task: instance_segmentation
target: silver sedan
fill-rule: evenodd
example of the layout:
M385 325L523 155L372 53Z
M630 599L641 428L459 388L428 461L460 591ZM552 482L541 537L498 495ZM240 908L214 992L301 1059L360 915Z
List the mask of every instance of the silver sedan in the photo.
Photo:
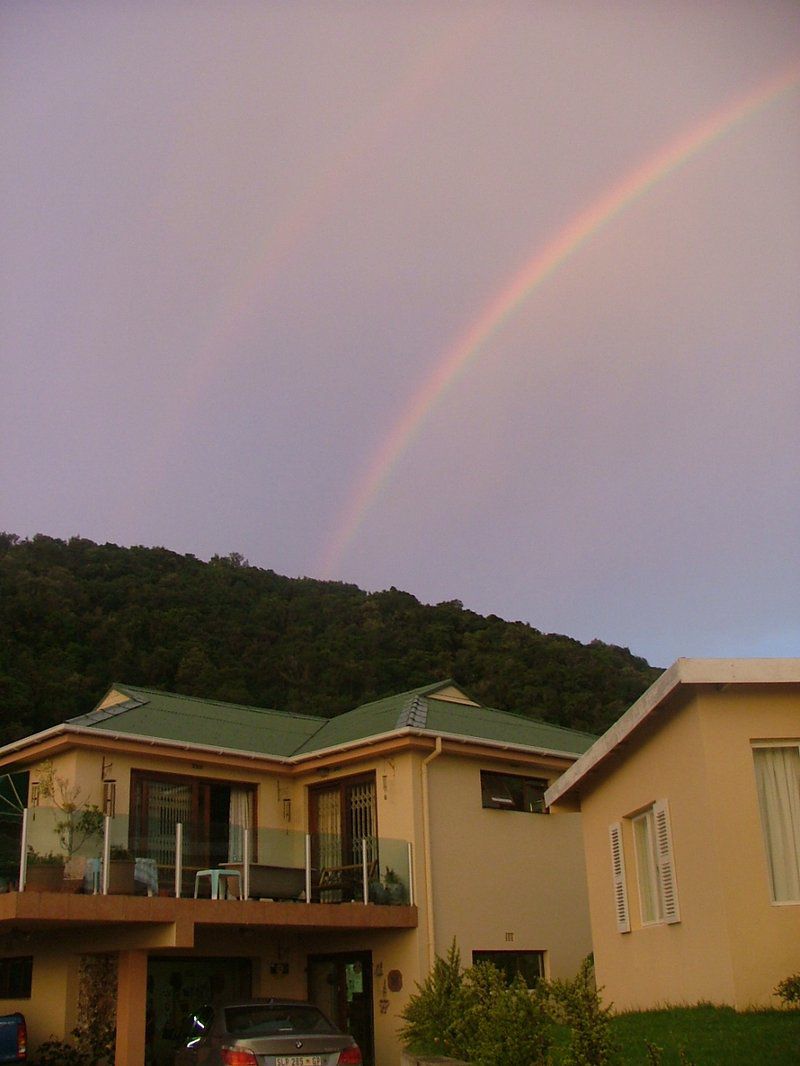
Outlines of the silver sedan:
M274 999L263 999L200 1008L188 1018L183 1046L176 1051L175 1066L359 1066L362 1062L361 1052L352 1037L339 1031L318 1008L306 1002Z

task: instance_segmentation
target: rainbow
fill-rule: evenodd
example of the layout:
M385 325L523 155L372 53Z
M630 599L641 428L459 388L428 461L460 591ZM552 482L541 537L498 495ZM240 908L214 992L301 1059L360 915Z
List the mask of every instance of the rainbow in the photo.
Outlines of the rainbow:
M734 128L800 85L800 64L795 64L727 105L652 155L578 214L526 260L518 271L493 295L477 317L446 350L399 417L356 484L317 569L324 575L333 576L368 512L386 484L401 457L408 450L420 428L444 394L500 330L521 304L597 232L668 176Z

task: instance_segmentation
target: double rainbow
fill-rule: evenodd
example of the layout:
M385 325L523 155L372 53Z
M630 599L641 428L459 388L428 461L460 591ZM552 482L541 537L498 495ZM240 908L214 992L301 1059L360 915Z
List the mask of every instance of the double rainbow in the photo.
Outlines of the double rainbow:
M661 181L736 127L800 85L800 64L795 64L743 96L736 99L652 155L573 218L545 244L537 249L490 299L478 316L443 354L394 425L354 487L317 569L324 575L333 576L370 509L385 486L400 458L409 448L424 421L447 390L486 347L520 305L594 235Z

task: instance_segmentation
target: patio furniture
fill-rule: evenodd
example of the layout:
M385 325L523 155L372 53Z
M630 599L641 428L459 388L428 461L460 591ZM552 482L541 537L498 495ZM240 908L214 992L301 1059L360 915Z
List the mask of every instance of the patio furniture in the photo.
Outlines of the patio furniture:
M352 896L363 892L363 884L364 868L362 863L356 863L337 866L323 867L320 871L319 881L315 887L318 891L321 899L323 893L340 892ZM376 875L378 864L377 860L371 860L367 865L367 882L373 881ZM328 897L327 902L335 901Z
M241 874L239 870L223 869L206 869L197 871L195 876L194 899L198 898L201 878L208 877L210 886L211 899L217 900L223 898L220 893L224 887L226 899L228 895L228 881L235 880L237 887L238 899L242 900L242 885Z
M249 863L249 891L251 897L284 900L297 899L305 894L305 868L299 868L258 863ZM221 869L237 871L243 874L244 864L240 862L220 863Z

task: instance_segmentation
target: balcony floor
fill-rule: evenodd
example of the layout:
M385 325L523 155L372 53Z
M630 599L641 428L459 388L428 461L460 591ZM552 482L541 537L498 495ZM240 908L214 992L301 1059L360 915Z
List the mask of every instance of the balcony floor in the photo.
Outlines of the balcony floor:
M418 920L417 906L390 906L355 903L315 903L194 899L113 895L90 895L25 891L0 894L0 931L21 930L70 929L74 931L83 926L115 926L120 932L148 927L154 932L158 929L164 947L192 946L195 928L235 926L256 930L399 930L416 928Z

